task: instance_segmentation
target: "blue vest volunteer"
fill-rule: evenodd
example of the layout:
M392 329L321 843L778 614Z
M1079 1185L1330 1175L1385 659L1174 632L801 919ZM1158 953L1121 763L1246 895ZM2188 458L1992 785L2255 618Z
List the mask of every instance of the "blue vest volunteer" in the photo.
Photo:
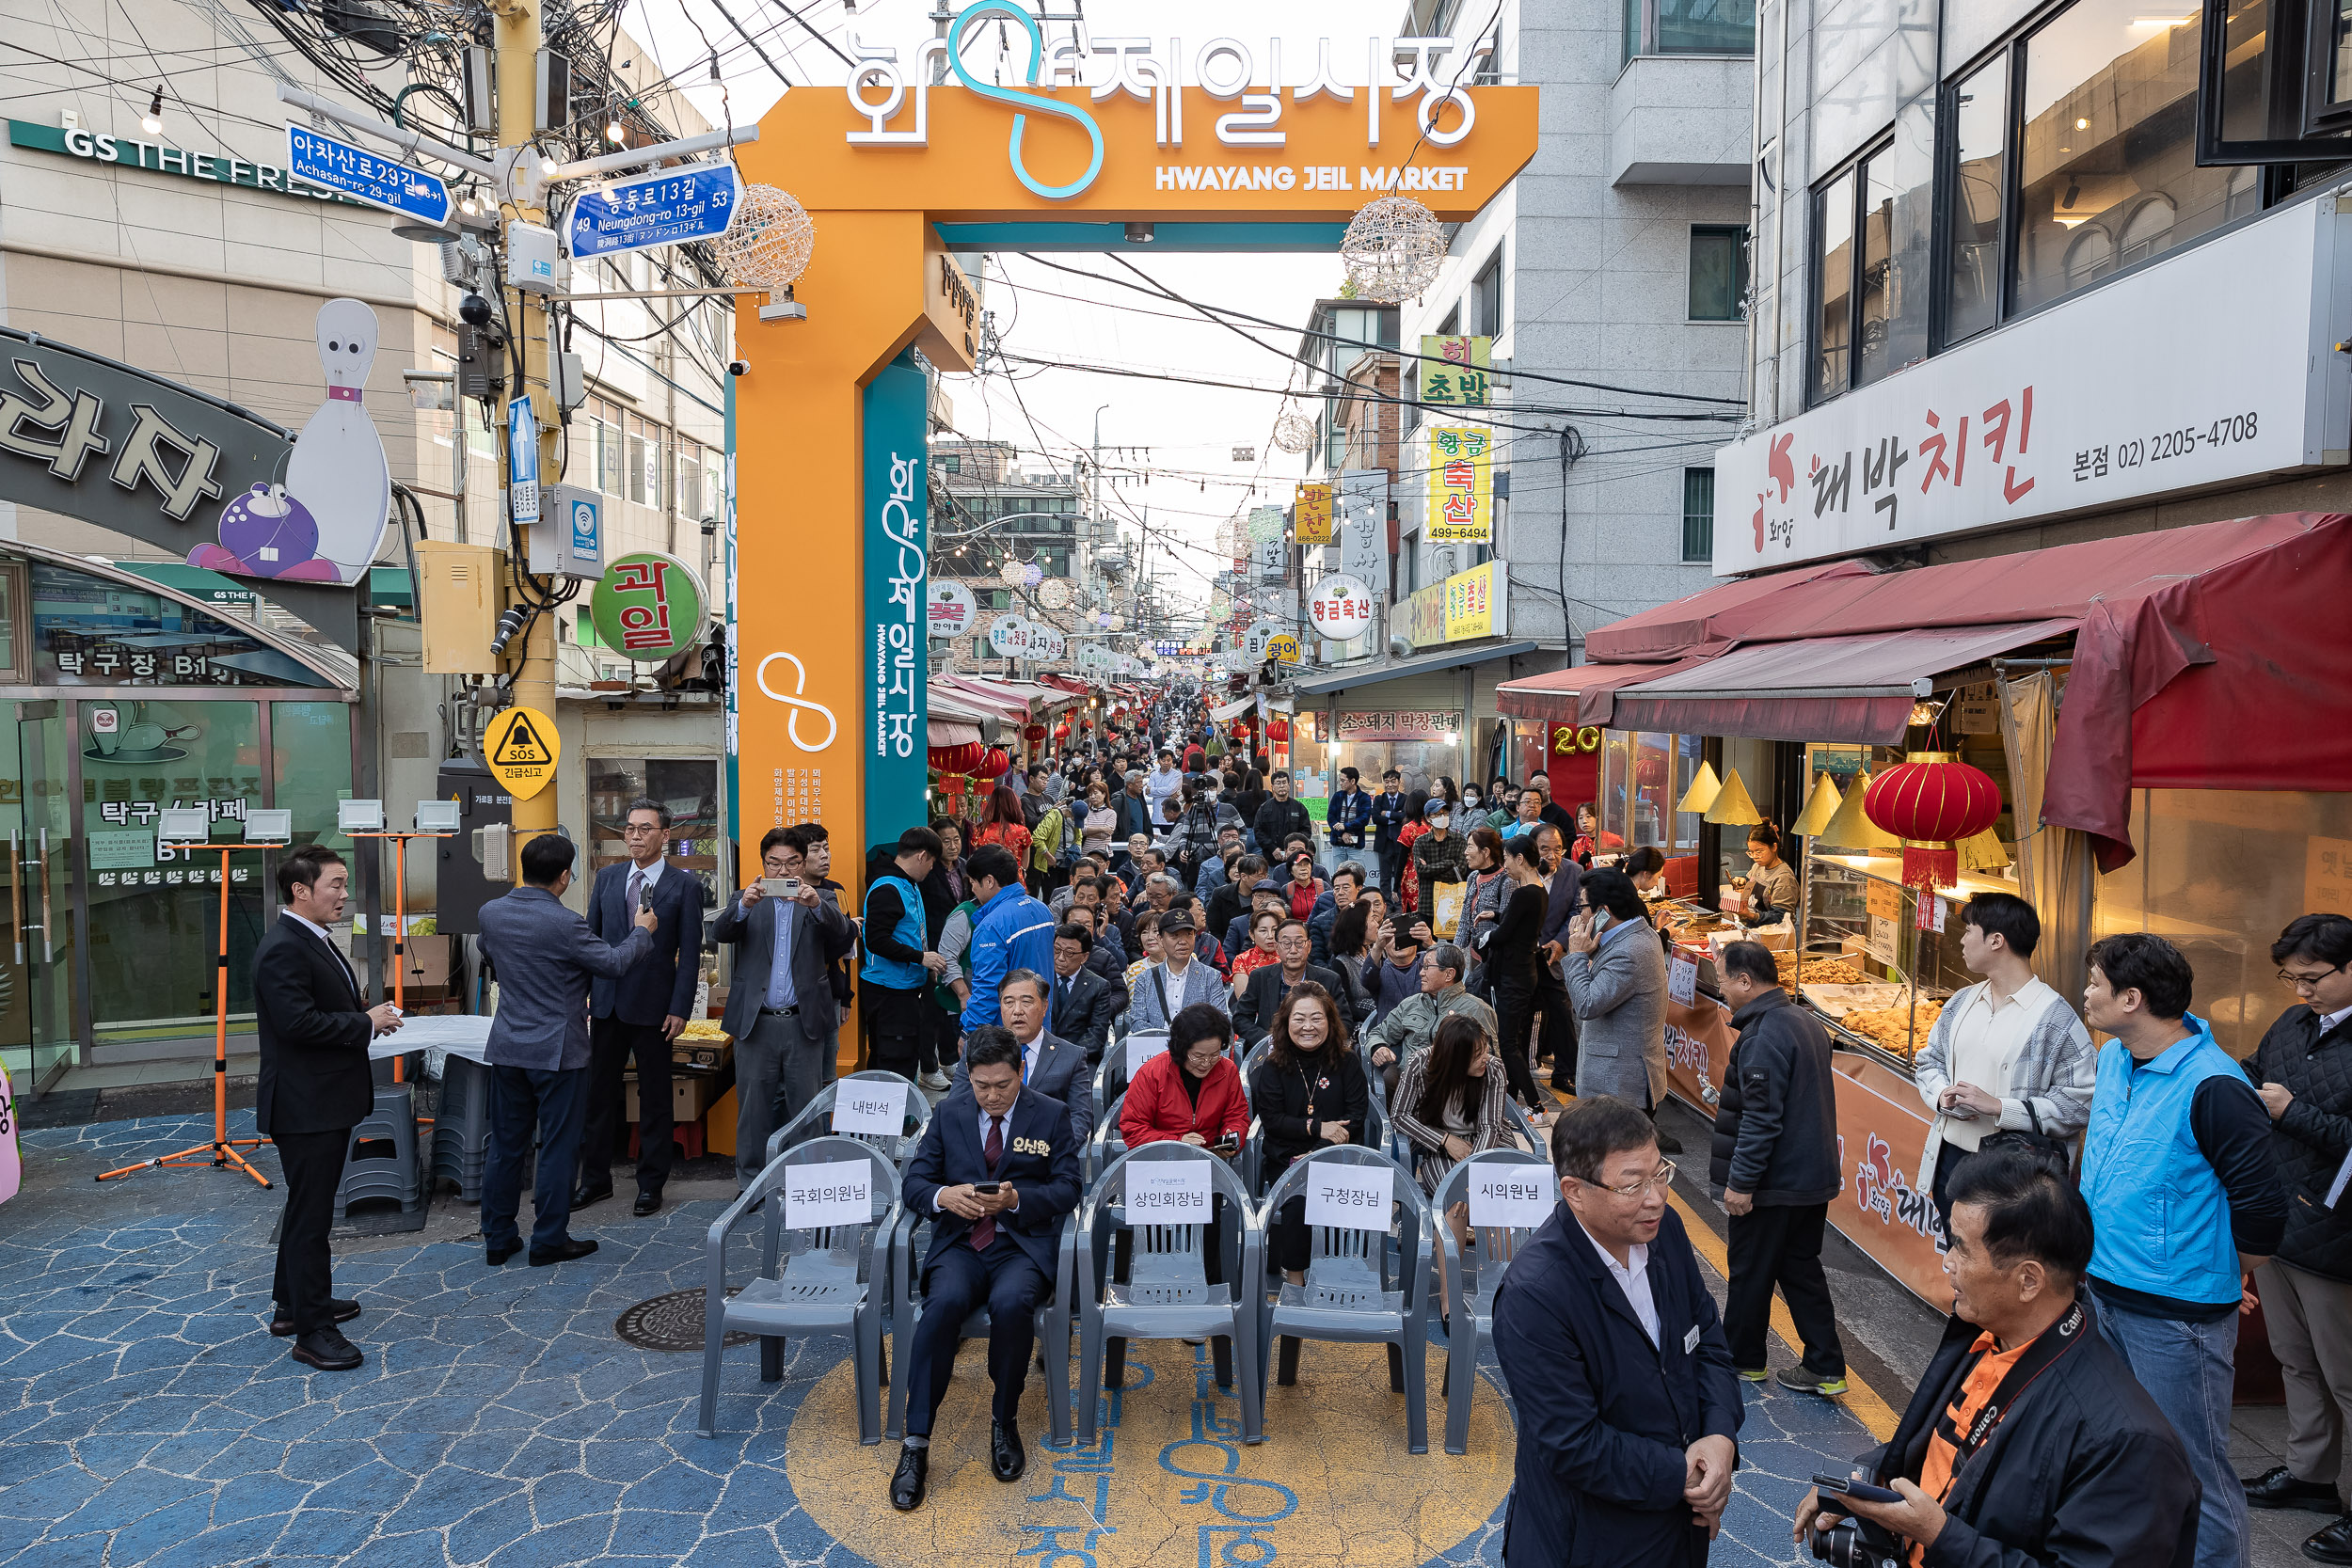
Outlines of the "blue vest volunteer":
M874 893L884 887L892 888L900 901L900 915L891 934L897 942L920 953L927 945L923 898L913 883L902 876L894 874L877 878L867 891L868 913ZM928 972L921 962L891 958L867 947L860 974L866 982L899 990L913 990L928 983Z
M2119 1042L2109 1041L2099 1055L2081 1190L2098 1221L2090 1275L2108 1284L2178 1301L2209 1304L2234 1302L2241 1296L2241 1280L2224 1185L2196 1140L2190 1122L2191 1103L2203 1082L2221 1075L2243 1076L2236 1063L2215 1042L2206 1024L2191 1013L2184 1021L2197 1032L2141 1065Z

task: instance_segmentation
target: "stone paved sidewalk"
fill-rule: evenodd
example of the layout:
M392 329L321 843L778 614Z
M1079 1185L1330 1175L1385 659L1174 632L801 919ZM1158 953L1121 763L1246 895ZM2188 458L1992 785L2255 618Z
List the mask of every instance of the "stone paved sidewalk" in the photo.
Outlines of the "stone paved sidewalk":
M706 1440L693 1431L700 1356L639 1349L617 1339L613 1319L632 1303L702 1282L704 1231L720 1211L718 1196L675 1203L649 1221L629 1218L625 1204L593 1209L577 1223L603 1248L594 1259L548 1269L488 1268L453 1196L436 1199L435 1224L422 1235L338 1244L337 1292L358 1297L366 1314L350 1330L370 1357L362 1371L311 1372L264 1331L278 1196L229 1171L146 1173L99 1187L95 1171L183 1146L205 1134L197 1117L124 1122L25 1133L27 1188L0 1215L0 1564L222 1568L363 1562L368 1567L1148 1560L1134 1534L1061 1560L1010 1533L1042 1527L1021 1523L1024 1489L961 1494L958 1506L995 1510L961 1550L896 1527L883 1495L889 1447L858 1450L845 1408L803 1397L843 1360L846 1344L833 1338L788 1346L784 1382L764 1387L754 1351L729 1353L720 1415L725 1436ZM1787 1513L1823 1458L1854 1452L1867 1438L1851 1416L1822 1401L1750 1391L1743 1473L1716 1562L1790 1562ZM1405 1454L1382 1380L1368 1392L1360 1461L1381 1472L1378 1507L1506 1465L1507 1416L1496 1417L1494 1450L1469 1460ZM832 1493L829 1531L795 1485L818 1490L871 1472L871 1528ZM1465 1563L1500 1560L1499 1509L1432 1559ZM1129 1449L1120 1484L1165 1487L1176 1498L1183 1470ZM1248 1449L1248 1474L1334 1462L1330 1452ZM971 1348L953 1396L978 1409L978 1347ZM1041 1445L1032 1448L1032 1476L1056 1467ZM1442 1430L1432 1363L1433 1437Z

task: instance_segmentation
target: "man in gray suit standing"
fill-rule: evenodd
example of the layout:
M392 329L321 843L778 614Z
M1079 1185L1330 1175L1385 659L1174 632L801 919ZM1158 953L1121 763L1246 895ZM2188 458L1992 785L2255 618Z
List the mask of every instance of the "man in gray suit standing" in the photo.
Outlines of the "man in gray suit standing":
M504 1263L521 1245L516 1221L522 1168L536 1123L540 1146L530 1263L541 1267L595 1253L596 1242L573 1240L568 1233L572 1180L586 1108L585 1077L591 1055L587 1004L591 976L616 977L651 955L659 917L650 908L638 911L627 939L615 946L592 933L587 921L559 901L571 883L576 849L571 841L550 832L532 839L520 852L523 885L482 907L480 943L499 983L499 1001L485 1053L491 1070L491 1136L480 1211L486 1259L493 1267Z
M1023 1052L1023 1086L1062 1102L1067 1107L1073 1138L1082 1147L1090 1141L1097 1121L1089 1066L1083 1049L1044 1030L1048 1008L1048 982L1035 972L1018 968L1009 971L999 989L999 1001L1004 1024ZM967 1082L964 1066L959 1061L954 1085L960 1088Z
M804 858L780 827L762 837L762 879L750 882L712 923L712 939L736 944L736 957L723 1025L734 1040L738 1096L737 1163L739 1184L747 1185L762 1167L769 1134L798 1114L835 1074L839 1011L832 988L832 966L850 949L856 933L830 893L803 879ZM762 885L767 878L796 884L796 890L771 897Z

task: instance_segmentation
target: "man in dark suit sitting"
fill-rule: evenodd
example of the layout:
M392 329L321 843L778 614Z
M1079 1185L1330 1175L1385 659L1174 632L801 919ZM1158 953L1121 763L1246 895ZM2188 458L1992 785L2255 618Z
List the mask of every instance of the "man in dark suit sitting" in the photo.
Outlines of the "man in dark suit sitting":
M1089 915L1062 925L1054 934L1055 974L1050 984L1049 1024L1057 1037L1081 1049L1089 1064L1099 1062L1123 999L1123 987L1115 988L1089 963L1096 945Z
M989 1364L993 1388L991 1470L1001 1482L1016 1481L1025 1468L1025 1451L1018 1431L1018 1407L1033 1352L1032 1312L1053 1289L1057 1232L1081 1195L1079 1143L1064 1105L1022 1084L1023 1050L1008 1030L985 1024L972 1032L961 1062L965 1080L942 1101L907 1169L903 1194L910 1212L932 1218L932 1236L923 1266L925 1305L905 1374L909 1378L906 1437L890 1487L891 1504L903 1512L921 1506L926 1486L930 1438L967 1318L984 1305L991 1316Z
M1295 986L1311 981L1324 988L1345 1010L1353 994L1335 970L1310 963L1311 935L1307 922L1295 917L1284 917L1276 941L1280 962L1262 965L1248 976L1233 1006L1232 1016L1237 1034L1248 1047L1266 1038L1282 997Z
M277 867L282 916L254 950L252 981L261 1053L256 1124L277 1146L287 1192L276 1269L272 1335L294 1338L291 1358L320 1370L355 1370L364 1358L336 1326L361 1314L357 1301L332 1298L329 1238L334 1203L354 1128L371 1113L373 1096L368 1052L370 1038L400 1028L400 1013L389 1003L369 1009L355 974L326 933L347 903L348 869L335 852L313 846L292 852Z
M672 1164L671 1045L691 1017L698 986L702 942L703 884L691 871L665 865L668 808L648 798L631 802L624 828L628 862L603 867L593 884L587 916L590 932L615 946L628 938L641 905L648 899L660 922L651 956L618 976L595 975L591 982L591 1046L587 1113L571 1207L576 1211L612 1196L611 1163L625 1107L623 1069L634 1057L641 1104L636 1215L656 1213Z
M1097 1117L1088 1064L1076 1045L1046 1030L1049 990L1047 981L1030 970L1009 970L998 991L1004 1025L1023 1051L1022 1074L1025 1086L1063 1103L1070 1113L1073 1131L1082 1148L1091 1138ZM961 1086L967 1075L960 1063L953 1081Z

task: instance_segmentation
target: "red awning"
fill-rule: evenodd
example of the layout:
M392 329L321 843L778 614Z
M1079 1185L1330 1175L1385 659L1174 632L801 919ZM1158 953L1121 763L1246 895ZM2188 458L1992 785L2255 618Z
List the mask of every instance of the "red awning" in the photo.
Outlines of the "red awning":
M1735 735L1778 739L1900 744L1915 700L1913 683L2074 630L2074 621L2050 620L2032 623L1751 643L1617 689L1611 723L1618 729Z
M2130 792L2136 787L2335 791L2352 775L2352 685L2340 677L2352 663L2352 515L2309 513L2249 517L1903 571L1874 573L1850 562L1735 582L1590 632L1585 650L1598 661L1659 660L1654 677L1614 686L1613 725L1827 740L1840 721L1853 739L1890 736L1889 713L1805 706L1877 703L1870 695L1840 696L1932 652L1924 644L1864 635L1966 632L1935 654L1945 670L2078 626L2043 804L2044 821L2090 833L2103 870L2129 862ZM1775 697L1762 679L1793 679L1806 666L1820 684ZM1677 670L1667 659L1703 659Z
M1628 683L1652 679L1703 661L1696 658L1664 663L1583 664L1503 683L1496 688L1497 709L1502 714L1567 725L1609 725L1612 721L1612 701L1615 689Z

